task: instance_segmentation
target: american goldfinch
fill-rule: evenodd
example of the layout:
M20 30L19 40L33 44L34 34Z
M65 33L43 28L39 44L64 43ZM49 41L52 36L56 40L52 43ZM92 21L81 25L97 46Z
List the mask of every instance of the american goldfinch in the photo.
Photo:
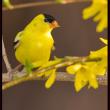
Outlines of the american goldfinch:
M52 48L54 48L54 41L52 37L51 33L54 28L59 27L59 25L55 18L53 16L46 14L40 14L34 18L22 31L17 34L15 39L14 42L15 56L18 61L26 67L27 73L32 73L32 69L39 67L48 62L49 60Z

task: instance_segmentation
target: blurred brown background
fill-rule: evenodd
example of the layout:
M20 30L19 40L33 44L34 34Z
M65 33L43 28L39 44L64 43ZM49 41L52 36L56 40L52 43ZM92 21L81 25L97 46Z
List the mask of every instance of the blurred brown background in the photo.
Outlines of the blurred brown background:
M35 16L40 13L46 13L54 16L59 22L61 26L61 28L54 30L52 34L53 34L55 42L56 50L52 54L52 56L56 55L58 57L62 57L67 55L74 56L83 56L88 55L90 50L96 50L104 46L103 43L100 42L99 38L100 36L107 37L107 33L106 29L103 33L96 33L95 29L97 24L92 21L92 19L85 21L82 18L82 10L90 4L89 2L87 3L75 3L64 5L52 5L40 6L28 8L20 9L9 11L3 11L2 15L2 24L4 40L6 45L8 56L11 63L14 68L18 63L15 58L14 53L14 51L12 46L14 37L15 37L17 33L23 29L31 20ZM107 110L107 87L101 86L96 90L84 88L81 92L77 93L74 91L73 84L72 82L57 82L48 90L47 91L44 87L44 82L42 81L31 81L16 86L9 89L3 92L2 97L3 95L3 110ZM12 0L12 3L15 4L30 2L35 2L39 0ZM6 72L4 62L2 63L3 67L3 72Z

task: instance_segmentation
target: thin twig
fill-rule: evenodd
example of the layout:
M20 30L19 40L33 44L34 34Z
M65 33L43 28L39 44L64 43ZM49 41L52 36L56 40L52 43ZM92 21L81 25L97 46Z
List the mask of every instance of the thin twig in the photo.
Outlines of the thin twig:
M12 70L11 64L9 62L6 51L3 39L2 37L2 56L4 60L8 73Z
M13 8L10 9L5 7L2 8L3 11L9 10L13 10L17 9L26 8L38 6L50 5L61 4L75 3L82 2L88 2L92 0L68 0L70 1L66 0L63 2L65 3L61 2L63 3L59 3L55 1L50 1L36 2L29 3L21 4L13 5Z
M16 72L16 70L17 72L19 68L22 67L22 64L20 64L18 65L8 73L11 73L12 74Z
M38 75L40 73L54 69L57 69L62 67L67 66L81 62L79 63L83 62L81 63L85 62L92 61L97 61L101 58L90 59L87 57L72 57L74 58L64 59L60 62L55 64L48 67L47 67L40 69L35 70L33 74L31 76L27 75L21 77L15 80L11 81L7 83L2 86L2 90L4 90L10 87L14 86L23 82L35 79L39 80L37 79L41 79L43 78L39 78ZM65 77L62 77L62 81L63 79Z

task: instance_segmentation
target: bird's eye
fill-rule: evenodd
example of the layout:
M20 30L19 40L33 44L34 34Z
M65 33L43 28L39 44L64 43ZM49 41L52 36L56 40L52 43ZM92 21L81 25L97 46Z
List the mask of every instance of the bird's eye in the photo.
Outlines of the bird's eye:
M48 22L48 19L44 19L45 22Z
M53 19L45 18L44 21L47 22L52 23L50 22L55 21Z
M56 19L52 16L47 14L44 14L45 18L44 21L47 22L51 23Z

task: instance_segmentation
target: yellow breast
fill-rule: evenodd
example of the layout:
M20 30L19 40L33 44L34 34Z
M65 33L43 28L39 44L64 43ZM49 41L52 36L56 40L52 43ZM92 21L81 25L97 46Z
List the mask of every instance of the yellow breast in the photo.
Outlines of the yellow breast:
M32 33L30 37L29 34L27 35L23 35L21 41L20 45L19 46L16 50L15 55L18 61L23 64L25 65L25 61L27 60L37 67L38 66L39 66L48 61L50 57L51 51L53 44L53 39L51 35L47 34L43 34L39 36L37 34L37 36L33 34Z

